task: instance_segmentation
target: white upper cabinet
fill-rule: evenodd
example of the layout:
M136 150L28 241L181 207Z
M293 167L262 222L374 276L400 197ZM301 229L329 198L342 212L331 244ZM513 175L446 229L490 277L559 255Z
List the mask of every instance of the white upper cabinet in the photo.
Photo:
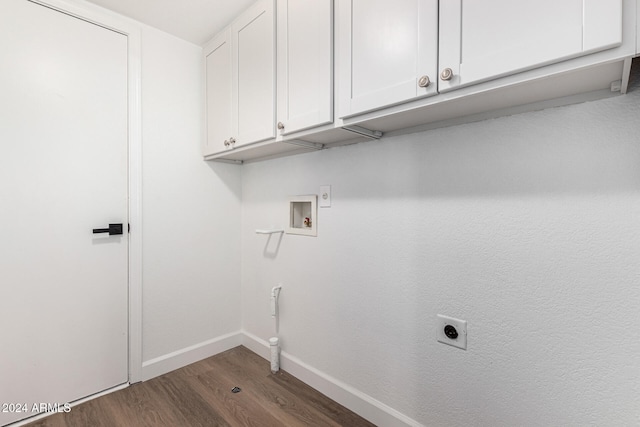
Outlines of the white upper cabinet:
M260 0L238 18L231 26L232 60L233 71L232 76L233 95L232 100L233 134L235 147L269 139L275 137L275 25L274 0Z
M467 0L447 0L440 2L439 92L442 92L462 86L471 84L618 46L622 43L622 0Z
M339 49L340 109L339 116L344 117L422 97L436 94L438 34L438 0L340 0L338 14L339 36L338 43Z
M554 104L611 95L612 90L626 93L633 56L640 52L640 32L636 33L636 21L640 19L640 0L258 0L204 47L207 106L207 135L203 152L206 159L236 162L305 152L342 144L361 136L377 138L383 133L400 132L412 128L462 122L503 114L514 107L534 108L552 99Z
M237 147L275 138L275 21L274 0L260 0L236 19L230 26L204 46L205 61L207 136L203 154L208 156L232 150Z
M206 87L206 116L207 136L203 152L204 156L232 148L229 140L232 135L232 117L231 113L232 93L232 77L230 31L225 31L204 46Z
M278 100L277 127L283 135L333 122L333 0L277 0L277 64Z

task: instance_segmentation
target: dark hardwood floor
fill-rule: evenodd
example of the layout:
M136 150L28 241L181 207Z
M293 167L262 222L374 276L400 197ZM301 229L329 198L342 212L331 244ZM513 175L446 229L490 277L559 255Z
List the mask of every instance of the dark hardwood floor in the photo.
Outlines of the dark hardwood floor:
M53 427L170 426L174 427L203 426L346 426L353 427L374 425L367 421L282 370L276 374L271 374L269 362L244 347L237 347L228 351L153 379L92 400L72 408L71 412L56 414L29 424L28 427ZM231 393L235 386L242 388L239 393Z

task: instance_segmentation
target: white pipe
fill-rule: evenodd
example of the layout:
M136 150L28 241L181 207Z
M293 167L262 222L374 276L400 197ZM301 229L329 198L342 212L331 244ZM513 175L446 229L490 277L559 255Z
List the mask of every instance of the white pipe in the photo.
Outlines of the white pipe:
M269 339L271 355L271 372L274 374L278 372L280 368L279 359L279 341L278 337L273 337Z
M277 314L278 302L279 294L282 287L283 286L279 285L274 287L273 287L271 291L271 315L274 319L275 318Z
M278 372L280 368L279 359L279 338L276 336L269 339L271 355L271 372L274 374ZM279 284L273 287L271 291L271 316L275 318L276 328L276 335L278 332L278 299L282 286L283 285Z

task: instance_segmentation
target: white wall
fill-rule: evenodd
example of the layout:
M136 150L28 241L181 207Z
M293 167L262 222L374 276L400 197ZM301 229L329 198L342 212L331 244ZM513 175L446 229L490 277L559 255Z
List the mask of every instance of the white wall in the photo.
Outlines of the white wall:
M283 352L424 424L431 426L462 426L637 425L640 421L640 185L640 87L626 96L360 144L242 166L242 326L247 332L265 340L275 333L269 313L269 289L282 281L280 333ZM287 195L316 194L323 183L332 185L332 208L319 209L318 238L284 235L278 248L278 239L254 234L255 228L287 225ZM437 313L468 320L468 351L435 342Z
M239 331L240 327L240 250L240 169L231 165L202 162L200 147L204 130L202 58L201 48L149 27L143 26L142 41L143 183L143 365L148 365L227 334ZM167 367L179 367L169 360ZM144 377L157 374L157 369Z

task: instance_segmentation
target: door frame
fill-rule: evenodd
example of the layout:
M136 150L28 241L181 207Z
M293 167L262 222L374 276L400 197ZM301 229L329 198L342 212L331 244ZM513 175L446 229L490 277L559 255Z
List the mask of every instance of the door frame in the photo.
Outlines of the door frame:
M127 72L128 86L128 210L130 229L129 236L128 259L128 384L142 381L142 260L142 150L141 81L141 28L137 22L93 4L76 0L27 0L35 3L125 35L128 41L128 68Z

